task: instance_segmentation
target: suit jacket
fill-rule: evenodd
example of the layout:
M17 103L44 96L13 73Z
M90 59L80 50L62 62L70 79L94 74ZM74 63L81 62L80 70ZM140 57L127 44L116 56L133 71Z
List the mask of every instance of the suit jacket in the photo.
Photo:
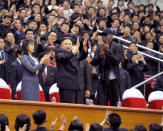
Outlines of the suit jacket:
M9 70L8 71L10 75L9 76L9 82L13 91L12 96L15 95L16 91L16 87L21 80L22 82L23 72L24 72L21 65L18 61L19 60L16 60L9 66Z
M53 130L48 130L44 127L38 127L34 130L32 131L55 131Z
M82 79L81 77L82 73L79 61L83 60L84 59L87 57L87 53L84 52L84 51L79 55L74 55L71 50L71 52L66 52L62 49L58 49L56 52L56 56L57 72L57 83L59 88L73 90L79 90L83 88L84 88L84 84L81 83L84 82L80 79Z
M88 62L85 58L85 60L82 60L80 63L81 68L82 72L82 75L80 76L83 76L83 82L80 84L84 83L84 87L86 87L83 89L88 90L90 91L92 87L91 78L91 71L88 64Z
M56 81L56 67L48 66L47 67L47 72L45 82L43 79L42 71L43 71L42 69L39 73L39 81L44 91L44 88L46 91L47 87L49 89L55 82L56 84L57 79Z
M100 79L105 80L103 79L107 79L109 71L111 70L115 70L114 71L119 82L120 85L119 69L119 64L121 60L123 57L123 47L120 45L114 42L113 41L110 45L110 49L105 55L105 57L101 56L100 53L102 48L100 45L97 49L95 53L95 57L94 55L92 62L90 63L94 66L100 65L99 66L99 71Z
M121 68L120 67L120 71L121 85L121 96L122 96L125 90L131 88L131 83L129 74L125 69Z

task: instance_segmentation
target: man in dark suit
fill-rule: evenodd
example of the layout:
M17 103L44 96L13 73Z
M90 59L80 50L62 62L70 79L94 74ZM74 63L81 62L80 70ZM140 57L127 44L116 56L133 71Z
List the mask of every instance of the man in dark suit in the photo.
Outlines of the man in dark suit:
M123 57L123 47L119 44L113 41L113 38L112 31L107 31L102 34L103 36L103 40L104 44L103 45L98 47L95 53L95 55L91 63L94 66L99 65L99 83L97 91L97 104L102 105L108 105L108 100L110 101L110 105L113 106L117 106L117 104L120 99L120 86L121 84L119 70L119 64L121 60Z
M83 60L80 62L81 69L82 71L82 75L81 76L85 78L83 78L84 82L83 80L84 86L84 88L82 89L84 90L83 99L85 104L86 100L85 98L89 98L90 96L90 91L92 87L91 78L91 71L89 67L87 59Z
M49 90L51 86L55 83L56 83L56 67L49 66L45 66L45 68L41 71L39 73L39 81L41 86L42 86L45 96L47 102L49 102Z
M59 47L56 51L56 55L57 73L57 84L59 88L60 98L61 102L70 103L75 103L82 104L83 102L83 91L84 85L83 81L85 80L81 80L85 77L82 77L82 72L79 61L80 61L86 58L87 56L87 50L86 43L87 41L85 39L83 46L83 50L81 54L78 54L80 44L79 42L79 38L78 38L75 46L73 48L72 43L72 39L69 37L64 37L61 43L60 49Z
M121 62L119 67L121 68L119 69L120 71L121 85L121 90L120 88L121 96L122 96L125 90L129 89L130 87L131 89L131 83L129 73L122 67L121 66Z
M121 124L121 118L119 114L113 113L108 116L108 120L110 125L110 128L104 128L104 131L128 131L128 129L123 128L119 128Z
M32 131L48 131L45 126L46 122L47 122L46 117L46 112L42 110L39 110L33 113L33 118L34 122L37 126L38 127L34 130ZM54 131L55 122L53 122L50 128L50 131Z
M14 97L16 93L16 88L19 82L22 81L23 74L23 70L21 64L22 50L18 50L16 51L17 57L17 58L9 67L8 71L10 75L9 76L9 84L11 85L12 93L12 97L14 100Z

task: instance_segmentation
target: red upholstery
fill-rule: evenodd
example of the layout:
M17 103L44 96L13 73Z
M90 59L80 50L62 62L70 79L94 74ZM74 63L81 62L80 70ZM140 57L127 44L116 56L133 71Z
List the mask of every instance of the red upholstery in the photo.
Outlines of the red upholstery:
M163 104L163 92L161 91L155 91L153 92L149 95L148 101L149 105L150 110L151 109L158 109L162 110Z
M0 78L0 99L12 99L11 94L11 90L7 84L4 80Z
M123 101L123 106L125 107L129 107L142 108L147 108L146 104L147 106L147 104L145 100L146 99L140 98L128 98L124 100Z
M55 92L49 95L49 99L51 102L55 100L52 99L54 99L54 97L56 102L60 102L60 97L59 92Z
M21 100L21 90L16 93L17 95L17 100Z
M40 91L40 101L41 101L45 102L46 100L45 101L45 96L43 91Z
M0 99L13 99L11 97L11 93L10 89L2 88L0 88Z
M145 99L144 98L143 94L137 89L127 89L123 94L122 98L123 102L123 106L125 107L129 107L142 108L147 108L147 104Z
M157 109L162 110L163 104L163 100L156 100L149 102L149 108L152 109Z

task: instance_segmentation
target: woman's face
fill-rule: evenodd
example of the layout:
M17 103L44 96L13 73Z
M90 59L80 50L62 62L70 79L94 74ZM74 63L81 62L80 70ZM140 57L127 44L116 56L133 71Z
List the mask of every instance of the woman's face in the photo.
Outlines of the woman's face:
M72 45L72 41L68 39L64 40L61 44L61 48L65 51L68 52L72 51L73 46Z
M29 43L27 49L29 54L32 54L34 51L35 47L33 42L31 43Z

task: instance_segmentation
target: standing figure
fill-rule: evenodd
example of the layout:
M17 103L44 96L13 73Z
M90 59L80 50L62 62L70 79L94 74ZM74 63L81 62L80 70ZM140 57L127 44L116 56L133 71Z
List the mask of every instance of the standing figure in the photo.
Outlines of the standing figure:
M119 64L121 60L123 57L123 47L119 44L113 41L113 38L112 31L107 31L102 34L103 36L103 41L104 43L100 46L97 49L91 63L94 66L99 65L99 78L98 76L99 81L97 91L97 104L100 105L108 105L108 100L110 101L110 105L113 106L117 106L117 104L120 99L120 79L119 68Z
M82 72L79 61L80 61L86 58L87 56L87 48L86 44L87 42L85 39L83 46L83 50L81 54L78 54L79 50L80 43L79 42L79 37L75 46L72 46L72 39L69 37L64 37L61 43L61 49L60 47L57 51L56 49L56 55L57 73L57 83L59 88L60 98L61 102L70 103L75 103L82 104L83 102L83 95L84 81L82 76Z
M23 55L21 60L22 66L24 70L24 72L22 80L22 92L21 96L22 100L27 100L40 101L40 95L39 86L39 82L38 73L42 66L42 64L46 64L46 63L49 59L49 55L44 55L44 57L40 60L40 64L39 62L36 58L31 55L34 53L35 46L34 45L34 41L32 40L25 40L23 43L23 51L24 55Z

